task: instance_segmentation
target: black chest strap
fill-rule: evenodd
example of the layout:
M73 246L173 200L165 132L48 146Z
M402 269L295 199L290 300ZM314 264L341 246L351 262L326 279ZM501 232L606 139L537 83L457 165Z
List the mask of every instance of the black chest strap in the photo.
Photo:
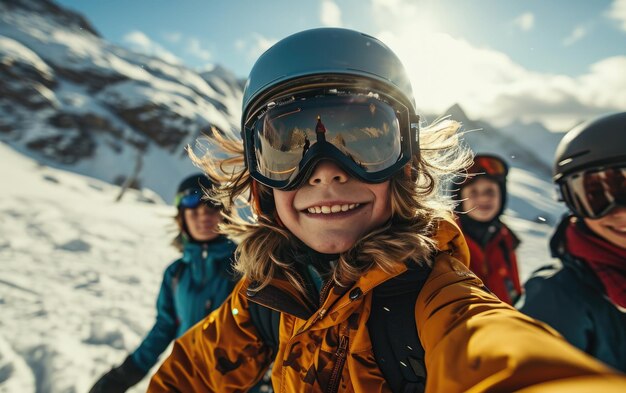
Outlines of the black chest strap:
M378 365L391 389L395 393L417 393L425 391L426 373L423 348L419 339L415 318L415 306L417 297L430 272L430 268L420 267L413 267L406 272L391 279L374 289L370 316L367 324L375 358ZM254 302L249 302L249 309L252 322L257 330L260 337L276 354L279 342L279 329L280 313L274 310Z
M426 371L424 357L424 351L418 336L418 330L415 319L415 306L418 295L430 272L430 268L421 268L415 267L374 289L370 316L368 320L368 328L375 358L379 367L391 389L395 393L415 393L424 391L426 380Z

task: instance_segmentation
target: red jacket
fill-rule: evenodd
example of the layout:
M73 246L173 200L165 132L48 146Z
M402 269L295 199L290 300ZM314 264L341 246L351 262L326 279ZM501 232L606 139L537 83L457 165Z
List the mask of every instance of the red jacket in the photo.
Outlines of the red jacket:
M508 304L512 304L518 299L522 292L515 250L519 243L517 238L503 222L499 229L490 239L484 248L476 241L469 236L464 231L467 244L470 251L470 268L496 296ZM463 231L462 223L458 219L457 222Z

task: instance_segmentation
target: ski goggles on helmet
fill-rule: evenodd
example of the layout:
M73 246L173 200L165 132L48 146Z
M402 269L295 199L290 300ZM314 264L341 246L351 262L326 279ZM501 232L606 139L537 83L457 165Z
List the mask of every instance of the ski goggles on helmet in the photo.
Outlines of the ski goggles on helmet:
M212 201L207 199L203 199L204 194L202 190L197 188L192 188L177 194L175 198L175 204L178 208L189 209L195 209L203 203L212 208L216 208L220 206L216 204Z
M606 215L613 209L618 206L626 207L626 164L622 164L617 166L607 167L577 172L567 176L558 183L561 193L562 198L573 212L578 216L593 219L601 218Z
M468 174L485 175L493 177L506 177L508 173L508 165L500 158L495 156L487 155L477 155L474 159L472 166L468 170Z
M271 188L289 190L297 188L308 177L317 163L324 159L332 160L353 176L365 182L378 183L388 179L410 161L412 152L418 154L418 120L414 114L412 119L409 109L393 99L377 94L362 94L338 92L333 89L331 94L310 93L306 95L294 96L268 103L249 118L244 127L244 138L247 166L253 179Z

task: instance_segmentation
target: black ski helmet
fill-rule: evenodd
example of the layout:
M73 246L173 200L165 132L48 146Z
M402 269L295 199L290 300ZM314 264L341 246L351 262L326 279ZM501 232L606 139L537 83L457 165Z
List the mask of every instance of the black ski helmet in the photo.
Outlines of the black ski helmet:
M177 189L175 201L176 208L181 208L180 203L181 200L180 197L191 190L200 190L200 191L213 189L214 184L204 173L197 173L189 176L182 180ZM208 200L207 201L209 206L213 207L217 207L217 205Z
M412 116L417 116L411 84L407 72L396 54L377 38L355 31L341 28L318 28L300 32L287 37L275 44L260 56L252 68L244 89L242 111L242 131L253 113L278 95L284 95L288 91L296 92L300 89L337 84L365 88L391 96L406 106ZM413 155L418 153L418 135L415 135ZM418 117L415 122L420 122Z
M190 189L200 189L203 187L209 189L213 187L213 183L207 176L202 173L197 173L189 176L182 180L177 189L177 193L181 193Z
M562 179L570 174L585 170L613 164L626 163L626 112L623 112L604 116L576 126L563 137L556 150L553 171L553 181L558 184L562 184Z

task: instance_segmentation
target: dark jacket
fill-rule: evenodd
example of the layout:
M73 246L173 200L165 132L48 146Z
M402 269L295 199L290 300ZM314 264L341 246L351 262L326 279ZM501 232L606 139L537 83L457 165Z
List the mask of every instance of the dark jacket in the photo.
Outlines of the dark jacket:
M157 300L157 315L155 324L136 351L131 355L132 359L137 366L146 372L156 363L160 355L174 339L181 335L215 309L221 305L231 292L236 282L233 276L233 270L231 266L233 255L236 245L225 237L220 237L213 241L202 244L189 242L185 244L182 257L171 264L165 271L163 280Z
M560 260L553 264L539 268L525 284L525 298L520 303L520 311L549 324L561 333L570 343L621 371L626 373L626 310L620 310L606 297L605 290L601 282L585 261L575 258L566 251L565 231L570 221L570 217L564 217L551 240L552 255Z

